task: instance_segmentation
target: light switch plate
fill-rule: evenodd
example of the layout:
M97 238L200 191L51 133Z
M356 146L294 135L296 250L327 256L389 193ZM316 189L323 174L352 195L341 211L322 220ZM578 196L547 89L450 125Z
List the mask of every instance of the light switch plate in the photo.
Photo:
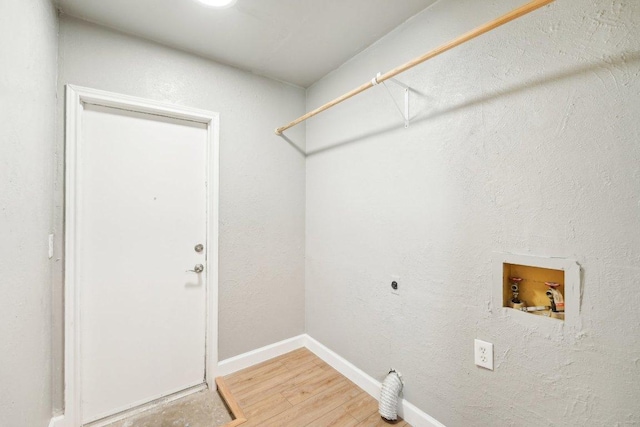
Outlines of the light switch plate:
M48 258L50 259L53 257L54 253L54 234L49 234L48 239Z
M475 364L478 366L483 367L490 370L494 370L493 355L493 344L475 338L474 342L474 346Z

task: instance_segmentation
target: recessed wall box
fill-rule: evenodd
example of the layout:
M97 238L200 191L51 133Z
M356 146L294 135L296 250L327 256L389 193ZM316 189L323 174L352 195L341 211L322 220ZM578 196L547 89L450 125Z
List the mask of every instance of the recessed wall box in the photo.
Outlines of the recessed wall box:
M494 258L494 293L493 302L496 306L501 307L504 313L517 317L524 316L531 318L535 316L547 317L556 321L564 321L571 318L575 319L579 310L580 268L575 261L562 258L549 258L515 254L495 253Z
M564 295L564 288L565 275L563 270L508 263L503 263L503 307L510 308L534 315L541 315L557 319L564 320L565 311L564 302L561 306L556 304L554 298L549 298L547 294L550 288L546 283L557 284L555 292Z

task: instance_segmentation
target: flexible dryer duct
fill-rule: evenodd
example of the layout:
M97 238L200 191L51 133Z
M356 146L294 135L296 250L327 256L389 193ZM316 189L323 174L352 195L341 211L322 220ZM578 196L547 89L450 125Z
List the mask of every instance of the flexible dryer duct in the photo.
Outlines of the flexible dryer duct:
M392 369L382 383L380 400L379 401L379 412L381 417L389 421L393 421L397 420L397 411L398 399L403 387L402 377L399 373Z

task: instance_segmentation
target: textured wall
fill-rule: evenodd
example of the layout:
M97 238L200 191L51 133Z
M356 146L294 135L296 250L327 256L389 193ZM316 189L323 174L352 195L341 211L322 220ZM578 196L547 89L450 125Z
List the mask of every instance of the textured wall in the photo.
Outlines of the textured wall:
M50 326L51 304L51 270L48 255L48 235L51 229L53 188L52 182L55 123L57 45L58 22L55 10L48 0L20 0L0 3L0 100L0 391L0 424L4 426L21 427L46 426L51 415L51 333Z
M272 133L276 127L303 113L305 96L302 89L255 75L71 18L63 17L60 26L60 47L59 92L68 83L220 112L220 186L219 358L224 359L302 333L304 329L304 194L305 162L298 150ZM58 260L55 283L56 301L54 316L57 325L56 348L61 349L62 284L62 260ZM62 202L62 178L63 135L60 129L58 142L57 201ZM59 203L55 210L55 226L58 233L62 230L62 207ZM304 129L300 128L289 136L304 148ZM63 96L59 101L59 122L62 127ZM58 351L56 366L60 367L61 357ZM60 395L55 404L60 406Z
M308 333L380 380L391 366L405 374L407 399L448 426L605 426L640 425L640 310L640 151L640 2L630 0L560 1L398 76L418 92L412 99L412 126L407 130L384 87L379 86L307 122L306 312ZM308 89L308 108L313 108L387 70L522 3L518 0L441 0ZM583 268L582 310L573 329L543 318L538 325L513 321L491 304L493 251L574 258ZM474 367L473 339L477 337L495 343L495 372ZM390 275L400 275L401 296L390 295Z

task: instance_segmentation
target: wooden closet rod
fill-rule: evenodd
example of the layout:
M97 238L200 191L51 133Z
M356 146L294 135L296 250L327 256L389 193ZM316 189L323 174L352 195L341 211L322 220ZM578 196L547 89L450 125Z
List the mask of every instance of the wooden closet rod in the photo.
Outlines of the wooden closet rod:
M451 49L498 27L551 3L556 0L534 0L526 4L515 9L510 12L468 32L408 62L374 78L370 81L309 112L286 125L275 130L276 135L280 135L286 130L342 102L364 91L428 60Z

